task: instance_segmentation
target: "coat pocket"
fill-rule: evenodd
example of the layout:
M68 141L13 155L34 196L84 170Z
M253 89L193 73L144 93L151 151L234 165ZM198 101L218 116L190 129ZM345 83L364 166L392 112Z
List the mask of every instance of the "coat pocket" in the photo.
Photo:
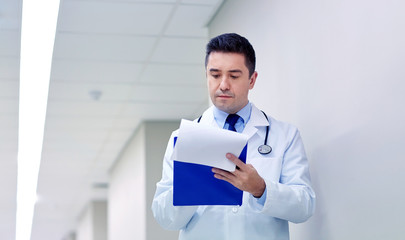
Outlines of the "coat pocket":
M259 157L250 159L249 163L254 167L261 177L267 180L276 181L274 182L279 182L280 177L281 173L282 163L282 158L275 158L263 156L264 157Z

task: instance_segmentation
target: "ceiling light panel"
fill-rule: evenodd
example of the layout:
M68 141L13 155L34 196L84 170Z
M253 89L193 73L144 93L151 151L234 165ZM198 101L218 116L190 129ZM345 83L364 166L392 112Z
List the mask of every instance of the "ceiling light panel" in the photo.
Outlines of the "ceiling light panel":
M58 155L52 153L46 153L42 158L41 169L41 173L49 168L46 166L50 163L53 167L52 162L56 162L61 163L61 167L65 162L69 162L73 164L77 164L77 169L70 169L73 171L62 173L67 175L71 174L74 175L80 173L85 167L87 163L94 159L97 155L94 149L101 146L103 142L93 143L83 144L72 144L69 146L65 146L61 143L49 143L49 147L44 150L48 151L52 150L58 152ZM56 167L53 171L63 172L63 169ZM88 150L84 148L90 146ZM89 145L92 144L92 146Z
M41 167L40 173L41 173L40 179L44 179L39 186L41 191L45 191L50 188L58 186L63 186L62 190L63 189L68 189L69 182L76 182L81 180L72 181L78 177L85 177L89 173L89 169L91 166L91 161L87 160L86 163L88 164L82 164L77 161L70 161L66 159L72 158L72 155L68 156L60 157L60 155L53 154L55 155L49 155L43 160L46 161L46 165ZM50 194L54 195L60 195L53 192L46 191ZM63 191L59 188L58 192L63 193ZM52 160L56 158L56 161ZM53 181L49 181L50 178Z
M124 36L120 35L85 35L65 33L60 33L56 35L54 54L54 58L60 59L77 60L115 61L131 62L132 61L142 61L147 58L154 45L155 37Z
M134 122L133 129L130 130L132 131L121 131L123 130L115 131L111 132L107 139L96 160L97 164L101 163L107 167L106 169L110 168L112 163L119 155L119 154L124 147L127 141L130 139L134 132L140 122L139 120L138 120ZM109 158L104 158L105 156L109 156Z
M12 141L18 138L17 134L18 122L18 113L14 114L1 114L0 112L0 120L1 124L0 126L6 126L3 131L2 134L0 134L0 138L4 138L5 141L7 139ZM3 132L5 133L8 132L14 132L15 134L11 139L11 136L3 137ZM5 144L0 144L0 149L3 148L7 144L3 143Z
M125 125L123 121L117 124L117 120L115 116L106 116L101 118L94 116L80 116L73 118L66 119L66 117L62 116L52 116L47 118L46 129L49 129L49 131L54 131L66 129L69 130L83 130L85 129L93 131L97 131L101 129L111 128L119 130L128 130L128 126L131 126L130 119Z
M44 140L45 142L49 142L49 146L46 146L46 149L53 147L57 147L58 144L60 148L64 146L62 144L71 145L66 148L72 149L76 149L76 151L87 152L92 153L96 152L98 148L102 145L104 140L108 135L108 130L87 130L79 129L75 130L69 129L59 129L59 131L47 131L46 136ZM75 150L71 153L74 154ZM57 159L54 160L57 161Z
M19 57L4 57L0 56L0 81L3 79L19 81Z
M0 99L7 98L13 98L18 99L19 93L19 83L20 82L16 81L0 80Z
M108 103L99 104L99 102L89 101L90 102L72 101L66 101L68 102L61 101L57 101L53 100L48 103L47 116L48 117L58 116L70 118L83 116L86 117L102 117L106 116L108 117L115 116L119 113L123 103Z
M0 170L1 177L0 186L3 192L2 196L0 200L0 208L1 215L0 222L3 223L3 220L7 220L7 222L11 222L11 219L4 219L3 213L6 213L6 211L1 210L2 209L7 209L7 211L12 211L14 220L16 216L15 214L16 200L16 189L17 181L16 177L17 173L16 154L7 154L10 153L6 151L2 151L2 160L1 164L2 168ZM4 231L0 230L0 238ZM15 226L15 220L12 225ZM1 228L2 224L1 223L0 228Z
M208 19L207 19L212 11L212 7L210 6L181 5L177 8L176 13L172 19L165 33L166 35L179 36L198 37L202 37L206 38L208 34L208 29L204 25L207 23Z
M54 59L52 69L52 73L51 78L53 83L58 81L86 83L90 82L95 83L113 83L117 84L124 83L133 83L141 71L143 64L123 62L106 62L84 61L63 60L59 59Z
M128 104L123 112L122 116L126 117L133 116L139 116L143 120L164 120L171 119L192 118L197 117L199 113L195 111L200 104L204 103L206 107L208 100L207 98L199 103L182 102L176 103L162 103L158 102L154 103L138 103Z
M19 103L18 98L5 98L0 100L0 115L18 114L18 109Z
M158 102L175 103L186 101L189 103L193 103L198 102L206 96L207 92L206 88L201 87L197 86L185 86L181 87L173 85L166 85L162 86L158 85L153 85L145 86L141 85L134 88L130 97L129 96L129 101L133 102L150 103Z
M9 0L1 0L0 3L1 8L0 9L0 29L20 29L21 25L21 1Z
M146 67L144 72L140 81L143 83L150 84L169 85L174 86L178 85L185 86L195 86L206 87L205 68L203 62L198 64L190 65L164 64L150 64Z
M152 4L144 2L124 2L92 1L65 1L62 8L58 30L59 32L64 31L83 33L98 33L121 34L129 35L133 34L156 35L160 33L173 7L171 4Z
M16 163L18 136L17 138L18 133L18 114L0 114L0 124L1 128L0 141L0 151L2 155L0 162L0 167L2 163L12 162L15 165ZM3 168L6 169L8 168Z
M125 101L128 97L131 89L128 85L122 84L113 84L111 83L97 84L74 82L75 83L61 82L52 82L50 88L49 99L52 100L69 101L111 101L115 102L120 101ZM99 98L95 95L93 99L92 93L100 93Z
M20 32L17 30L10 30L6 31L4 30L0 30L0 56L17 57L19 57L20 47ZM0 23L1 25L1 20Z
M15 185L12 183L16 183L16 179L15 177L17 173L16 155L12 156L10 156L5 154L3 155L2 153L2 159L1 161L2 167L0 170L0 174L1 178L0 185L1 189L6 193L11 193L9 192L15 193L16 191ZM15 205L15 196L11 197L5 197L5 195L3 196L6 198L0 198L0 209L4 208L6 204L6 206ZM4 161L5 159L10 160L12 159L14 161ZM13 209L14 213L13 213L15 216L15 209Z
M15 120L17 124L18 123L18 119L17 115L13 116L8 115L2 116L0 114L0 126L2 126L0 137L0 150L1 156L0 163L6 162L9 161L15 162L16 160L16 152L13 151L17 149L18 148L14 145L18 143L18 136L17 138L18 132L18 125L16 126L15 122L11 122L11 121ZM5 155L6 153L13 154L14 154L12 159L7 159Z
M160 41L152 57L151 61L161 63L172 63L195 64L201 64L203 67L205 56L205 46L207 42L207 38L195 38L191 39L185 38L174 38L163 37Z

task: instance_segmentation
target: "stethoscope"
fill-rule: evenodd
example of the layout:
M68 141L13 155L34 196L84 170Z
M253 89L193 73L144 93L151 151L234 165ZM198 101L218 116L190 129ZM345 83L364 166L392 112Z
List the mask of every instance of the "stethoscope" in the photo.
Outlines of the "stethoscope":
M271 153L272 149L272 147L268 145L267 146L268 135L270 128L270 123L267 127L266 125L266 133L264 141L264 144L260 145L258 148L258 152L263 155ZM267 120L268 121L269 121L267 115L266 116L265 112L261 111ZM202 115L198 118L197 122L199 123L202 117Z

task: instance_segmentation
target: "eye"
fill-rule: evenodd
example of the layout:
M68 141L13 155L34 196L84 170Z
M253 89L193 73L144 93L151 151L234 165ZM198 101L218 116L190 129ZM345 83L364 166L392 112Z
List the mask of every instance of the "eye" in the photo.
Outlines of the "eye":
M220 75L218 74L211 74L212 77L216 79L220 77Z
M230 77L233 79L235 79L239 78L239 76L231 75Z

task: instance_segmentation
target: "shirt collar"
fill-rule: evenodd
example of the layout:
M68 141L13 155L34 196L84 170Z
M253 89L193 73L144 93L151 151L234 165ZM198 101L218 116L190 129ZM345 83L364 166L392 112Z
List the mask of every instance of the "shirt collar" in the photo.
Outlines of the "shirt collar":
M225 112L220 110L216 107L214 105L213 111L214 117L219 127L222 128L225 124L226 119L229 114ZM252 107L250 102L248 102L248 104L235 114L238 114L243 120L243 125L245 126L248 121L249 121L251 114Z

